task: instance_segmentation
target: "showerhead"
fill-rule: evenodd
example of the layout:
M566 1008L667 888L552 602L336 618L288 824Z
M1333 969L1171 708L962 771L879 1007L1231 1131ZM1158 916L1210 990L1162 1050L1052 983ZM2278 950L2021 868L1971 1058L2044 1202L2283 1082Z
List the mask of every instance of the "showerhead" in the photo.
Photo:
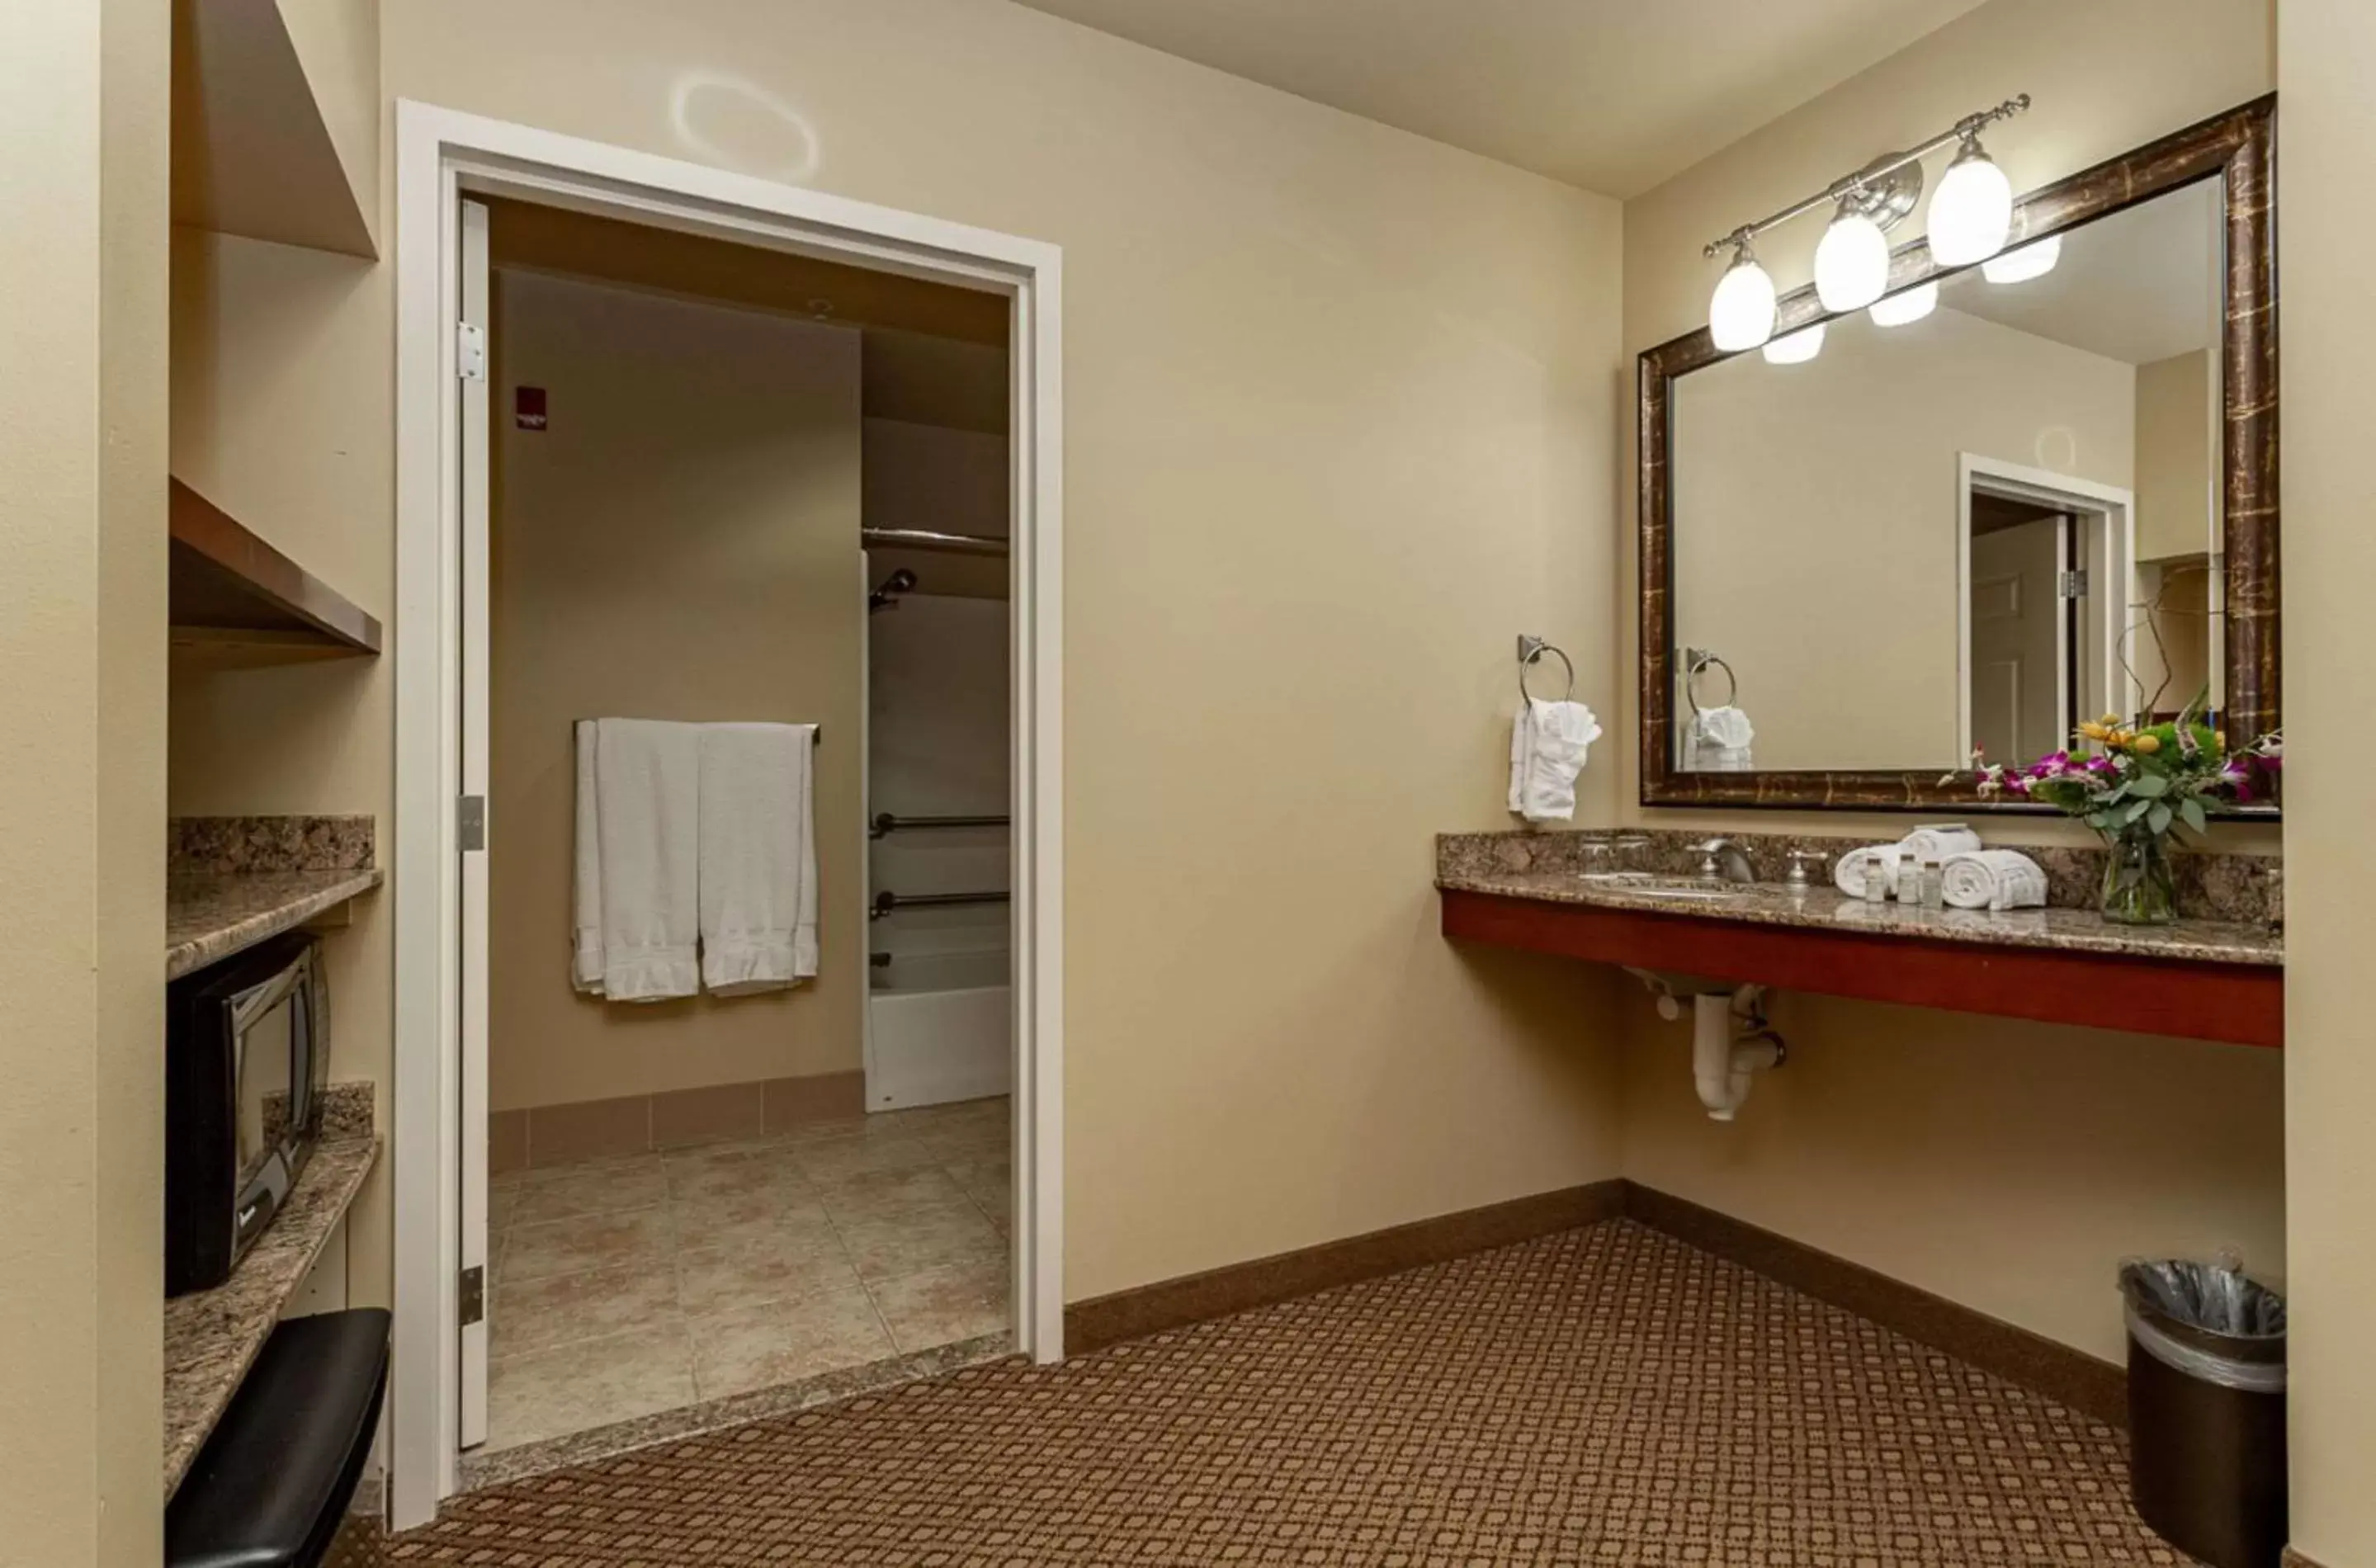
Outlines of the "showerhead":
M919 580L913 570L898 568L868 594L868 606L870 612L897 608L897 598L915 589Z

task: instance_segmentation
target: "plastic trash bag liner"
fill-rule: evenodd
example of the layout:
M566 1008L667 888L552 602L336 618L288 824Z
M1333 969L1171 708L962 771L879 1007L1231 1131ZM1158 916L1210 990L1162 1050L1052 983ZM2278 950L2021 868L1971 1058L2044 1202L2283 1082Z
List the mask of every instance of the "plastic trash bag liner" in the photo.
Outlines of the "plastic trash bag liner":
M2129 1261L2120 1270L2128 1331L2147 1353L2180 1372L2224 1386L2261 1392L2281 1392L2285 1385L2286 1302L2280 1294L2250 1278L2233 1262Z

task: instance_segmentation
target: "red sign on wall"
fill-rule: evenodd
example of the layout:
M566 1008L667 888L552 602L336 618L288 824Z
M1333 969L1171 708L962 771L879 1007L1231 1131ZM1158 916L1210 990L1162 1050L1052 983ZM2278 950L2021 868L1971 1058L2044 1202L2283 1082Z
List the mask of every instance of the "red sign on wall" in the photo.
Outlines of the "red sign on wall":
M515 398L516 423L521 430L542 431L547 428L547 407L546 389L541 386L520 386L516 388Z

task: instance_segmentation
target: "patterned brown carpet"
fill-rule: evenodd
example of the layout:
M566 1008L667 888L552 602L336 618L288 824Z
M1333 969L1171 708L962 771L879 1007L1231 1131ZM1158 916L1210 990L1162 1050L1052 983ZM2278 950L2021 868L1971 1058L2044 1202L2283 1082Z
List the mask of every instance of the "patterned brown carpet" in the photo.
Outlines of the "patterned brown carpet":
M345 1560L475 1568L626 1568L630 1565L1286 1564L1307 1565L1697 1564L1714 1568L1898 1568L1905 1564L2184 1563L2130 1512L2120 1435L2044 1399L1629 1221L1613 1221L1163 1336L1047 1370L1010 1361L457 1499L439 1525Z

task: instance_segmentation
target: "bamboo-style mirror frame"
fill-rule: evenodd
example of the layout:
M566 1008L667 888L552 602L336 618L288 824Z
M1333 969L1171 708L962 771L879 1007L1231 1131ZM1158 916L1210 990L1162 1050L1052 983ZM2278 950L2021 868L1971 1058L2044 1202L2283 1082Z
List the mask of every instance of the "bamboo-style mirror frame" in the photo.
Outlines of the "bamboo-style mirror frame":
M2008 248L2077 227L2214 174L2222 176L2226 244L2222 347L2224 434L2222 467L2227 671L2224 722L2231 737L2254 737L2280 727L2277 342L2275 287L2275 96L2271 94L2032 192L2016 203ZM1645 351L1639 358L1638 501L1641 802L1645 806L2052 811L2041 804L1986 799L1963 779L1942 783L1942 770L1682 772L1675 759L1671 436L1672 385L1676 377L1726 359L1705 327ZM1965 270L1933 266L1926 241L1918 239L1894 251L1886 292ZM1775 337L1831 318L1810 284L1780 300Z

